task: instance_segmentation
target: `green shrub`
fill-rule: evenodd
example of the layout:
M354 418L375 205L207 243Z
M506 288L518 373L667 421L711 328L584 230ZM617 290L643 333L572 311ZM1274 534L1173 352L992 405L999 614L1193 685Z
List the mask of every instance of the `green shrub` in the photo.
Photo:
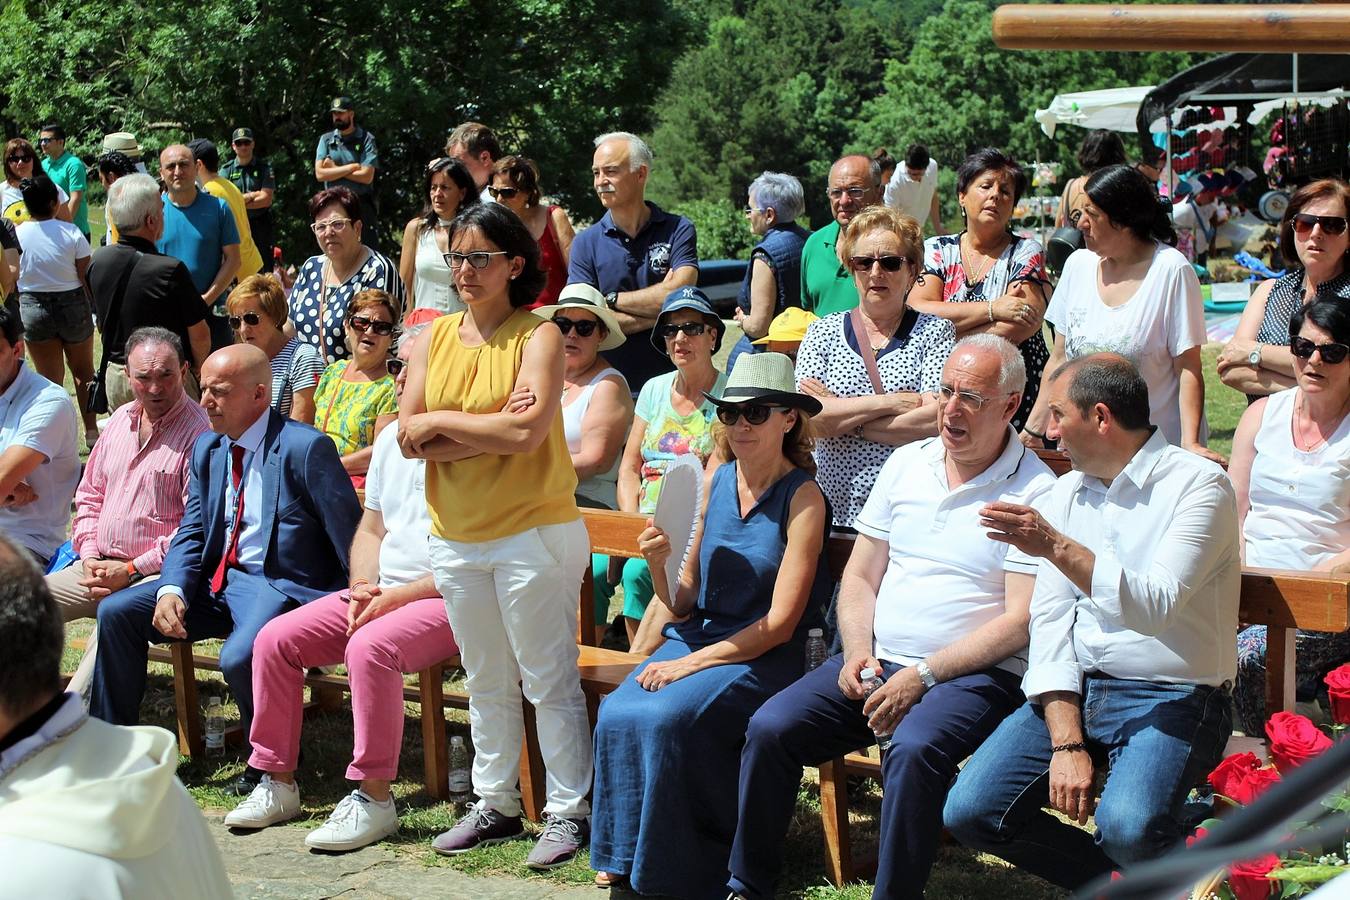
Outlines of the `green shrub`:
M751 233L746 216L727 199L713 200L695 200L682 203L673 211L688 217L696 228L698 256L700 260L723 259L747 259L758 239Z

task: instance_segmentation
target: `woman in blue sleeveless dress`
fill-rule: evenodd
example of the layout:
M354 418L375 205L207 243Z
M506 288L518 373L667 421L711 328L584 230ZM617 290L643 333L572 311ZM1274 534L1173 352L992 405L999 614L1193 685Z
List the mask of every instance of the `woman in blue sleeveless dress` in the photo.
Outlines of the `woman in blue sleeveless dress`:
M634 891L693 899L725 896L728 858L736 827L740 752L748 719L763 702L804 673L806 631L819 624L831 587L824 551L831 515L813 476L809 417L821 409L818 401L794 390L792 361L780 353L743 354L720 397L708 397L718 408L717 440L728 462L712 475L703 522L678 585L667 585L664 566L672 547L665 533L650 525L639 541L666 613L665 642L601 707L595 737L596 762L591 857L600 885L629 884Z

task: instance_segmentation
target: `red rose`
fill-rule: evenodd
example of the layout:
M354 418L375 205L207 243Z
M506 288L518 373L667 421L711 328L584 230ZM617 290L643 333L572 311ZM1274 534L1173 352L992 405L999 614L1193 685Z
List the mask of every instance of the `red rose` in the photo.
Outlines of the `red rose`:
M1236 793L1229 796L1243 806L1251 804L1254 800L1280 780L1280 773L1275 767L1263 767L1246 774L1236 787Z
M1306 717L1292 713L1281 711L1271 716L1266 726L1266 732L1270 742L1270 754L1276 766L1282 773L1286 773L1324 752L1332 746L1332 741Z
M1206 837L1208 833L1207 829L1203 827L1197 827L1194 834L1186 837L1185 842L1186 847L1190 847L1200 840Z
M1350 663L1339 666L1328 673L1324 680L1327 686L1332 709L1332 718L1339 725L1350 725Z
M1226 757L1209 775L1207 780L1215 792L1227 798L1236 800L1241 782L1252 772L1260 768L1261 763L1252 752L1244 752Z
M1276 892L1278 882L1265 876L1279 866L1280 860L1275 854L1269 854L1262 857L1232 866L1229 875L1228 883L1237 900L1265 900Z

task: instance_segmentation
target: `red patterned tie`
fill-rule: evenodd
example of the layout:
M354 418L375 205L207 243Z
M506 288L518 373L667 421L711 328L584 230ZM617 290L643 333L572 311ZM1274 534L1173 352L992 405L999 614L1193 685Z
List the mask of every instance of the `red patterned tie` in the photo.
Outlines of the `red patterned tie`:
M232 527L227 545L211 581L211 592L216 595L223 589L227 570L232 567L237 567L239 563L237 549L239 534L241 530L244 505L244 498L242 490L244 447L235 443L231 448L231 476L235 505L235 513Z

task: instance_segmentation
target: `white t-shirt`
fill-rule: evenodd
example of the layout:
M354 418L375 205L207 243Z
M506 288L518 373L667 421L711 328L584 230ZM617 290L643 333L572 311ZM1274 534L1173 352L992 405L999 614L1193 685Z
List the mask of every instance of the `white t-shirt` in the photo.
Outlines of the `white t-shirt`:
M405 458L397 444L397 428L386 428L376 437L366 480L365 507L382 513L386 534L380 549L380 586L408 584L430 573L432 568L428 552L428 537L431 526L429 509L425 499L425 460Z
M922 227L931 212L932 199L937 186L938 165L936 159L931 159L922 177L917 182L911 179L903 162L897 166L890 180L884 190L884 203L915 218Z
M54 219L40 221L30 220L18 224L16 231L23 250L21 255L18 288L21 292L57 292L77 290L82 287L75 260L90 258L91 252L89 242L74 224Z
M17 224L29 219L30 215L23 200L21 188L17 185L11 185L6 181L0 180L0 214ZM64 189L57 185L58 203L62 205L68 204L69 196Z
M1102 301L1096 285L1100 258L1092 250L1080 249L1069 256L1044 318L1065 338L1066 358L1070 360L1092 353L1108 351L1121 354L1135 363L1148 387L1151 423L1160 429L1170 444L1181 443L1178 376L1173 367L1173 359L1192 347L1202 346L1206 340L1203 305L1199 281L1184 256L1173 248L1157 242L1151 266L1135 294L1119 307L1109 307ZM1204 439L1206 431L1202 417L1200 438Z
M79 481L81 464L78 453L78 418L74 404L63 388L47 380L23 362L11 384L0 395L0 453L18 445L42 454L43 462L24 479L37 495L37 499L23 506L0 509L0 532L43 558L49 557L66 539L70 517L70 505Z
M945 447L937 437L900 446L884 464L864 507L853 524L860 533L889 543L889 560L878 592L873 625L875 657L911 665L970 633L1005 612L1005 573L1012 572L1035 576L1039 562L1008 544L990 539L980 523L979 509L994 500L1030 505L1054 486L1055 478L1050 469L1009 430L1004 451L984 473L953 490L949 488L945 467ZM1025 649L998 666L1020 676L1026 669Z

